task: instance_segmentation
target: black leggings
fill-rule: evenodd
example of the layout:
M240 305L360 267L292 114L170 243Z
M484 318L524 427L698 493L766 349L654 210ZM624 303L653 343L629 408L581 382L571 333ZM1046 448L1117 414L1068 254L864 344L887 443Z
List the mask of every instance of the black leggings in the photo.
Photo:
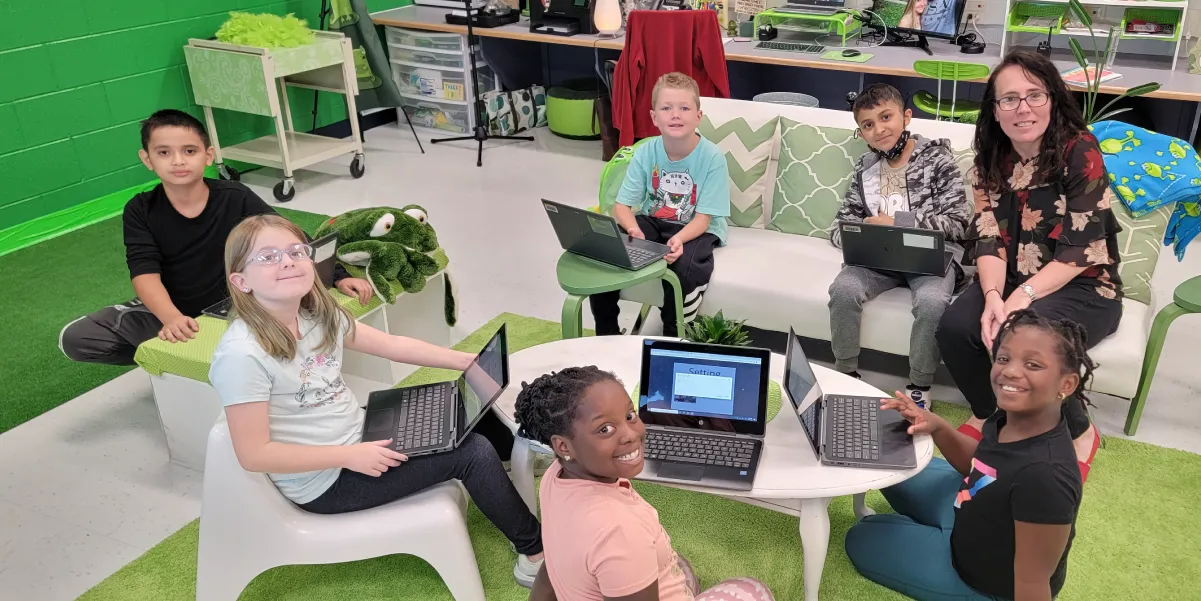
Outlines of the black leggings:
M973 284L947 308L942 317L936 336L943 361L977 418L986 419L996 410L996 400L990 380L991 358L982 341L980 320L984 309L984 295L980 286ZM1117 329L1122 313L1121 301L1103 298L1097 293L1094 285L1071 282L1059 290L1032 303L1030 309L1047 319L1070 319L1083 326L1087 334L1086 346L1090 349ZM1089 418L1082 402L1066 404L1064 411L1072 438L1077 438L1088 430ZM1004 298L1015 291L1015 286L1006 284Z
M372 508L414 494L431 486L453 479L460 480L480 510L513 544L519 554L532 555L543 552L540 525L515 489L493 447L483 436L472 432L455 451L412 458L398 467L392 468L375 478L344 468L332 486L316 499L299 507L307 511L322 514L337 514Z

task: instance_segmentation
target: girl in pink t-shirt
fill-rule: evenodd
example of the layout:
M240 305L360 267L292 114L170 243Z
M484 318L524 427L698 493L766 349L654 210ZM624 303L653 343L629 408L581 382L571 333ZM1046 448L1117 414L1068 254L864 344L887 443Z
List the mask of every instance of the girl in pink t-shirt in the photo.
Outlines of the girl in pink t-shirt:
M523 388L516 401L516 417L525 436L549 446L557 457L541 481L542 533L546 559L531 591L530 601L771 601L774 597L762 582L748 578L729 579L697 595L698 583L687 561L676 554L654 508L635 492L628 481L642 472L645 429L624 388L614 375L592 366L571 368L541 376Z

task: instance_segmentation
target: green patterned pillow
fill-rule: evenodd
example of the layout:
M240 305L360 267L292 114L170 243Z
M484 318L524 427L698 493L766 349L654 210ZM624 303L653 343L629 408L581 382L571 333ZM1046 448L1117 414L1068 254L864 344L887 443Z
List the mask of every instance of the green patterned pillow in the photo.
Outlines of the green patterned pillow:
M826 238L852 178L855 162L868 148L864 141L854 137L854 130L830 127L820 127L797 122L781 116L781 148L768 228L780 232Z
M1123 283L1123 292L1127 298L1149 305L1153 299L1150 283L1163 247L1163 239L1174 204L1162 206L1138 218L1134 218L1121 202L1118 202L1115 194L1111 207L1122 229L1118 236L1119 252L1121 259L1118 271Z
M767 173L779 116L751 114L738 116L727 121L720 121L721 117L714 118L706 114L698 128L700 135L718 146L724 153L729 173L731 202L729 223L736 226L764 228L770 203L767 197L769 182Z

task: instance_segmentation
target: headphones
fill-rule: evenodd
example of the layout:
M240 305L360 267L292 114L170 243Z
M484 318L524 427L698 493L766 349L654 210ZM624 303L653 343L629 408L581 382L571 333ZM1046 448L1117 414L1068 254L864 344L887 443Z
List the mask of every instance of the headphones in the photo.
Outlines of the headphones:
M986 46L984 42L977 42L977 35L971 32L956 36L954 43L960 46L960 52L967 54L982 54Z

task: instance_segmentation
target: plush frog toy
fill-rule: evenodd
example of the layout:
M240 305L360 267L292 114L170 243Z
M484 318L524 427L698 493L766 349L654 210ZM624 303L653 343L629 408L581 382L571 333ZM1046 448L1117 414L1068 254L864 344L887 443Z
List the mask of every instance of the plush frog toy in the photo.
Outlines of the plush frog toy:
M367 277L378 295L389 304L395 303L397 296L388 280L397 280L406 293L420 292L425 286L428 278L438 273L441 268L429 254L439 248L435 231L428 222L425 210L417 205L409 205L402 208L378 207L349 211L333 218L320 226L315 235L317 239L335 231L338 235L337 257L343 262L365 267Z

